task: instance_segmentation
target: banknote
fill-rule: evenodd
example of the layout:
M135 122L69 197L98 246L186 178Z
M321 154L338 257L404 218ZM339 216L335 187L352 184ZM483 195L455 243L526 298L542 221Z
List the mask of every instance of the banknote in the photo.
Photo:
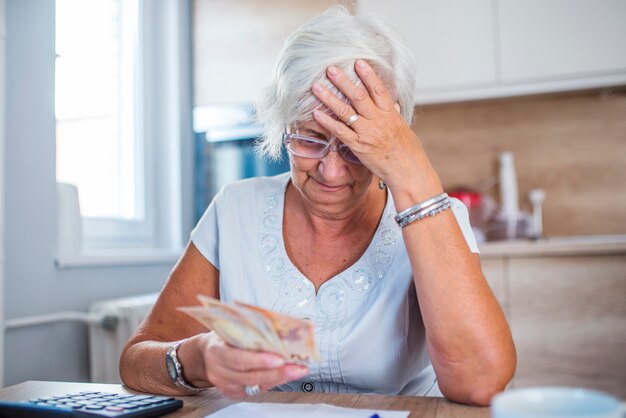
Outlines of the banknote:
M284 315L240 302L235 302L237 306L243 308L245 312L251 312L262 316L271 326L275 331L288 355L290 360L297 361L305 361L311 359L317 360L319 357L317 346L315 342L315 333L313 324L309 321Z
M315 330L312 322L278 313L259 307L240 302L229 304L224 303L217 299L202 295L198 295L201 306L180 307L179 310L192 317L209 329L216 333L229 344L239 348L260 351L272 352L278 354L290 362L300 363L312 360L319 360L319 354L315 340Z
M226 342L236 347L262 351L273 351L273 347L261 333L256 328L240 315L234 315L231 311L224 309L207 308L202 306L197 307L181 307L179 310L189 315L201 323L209 329L217 333Z

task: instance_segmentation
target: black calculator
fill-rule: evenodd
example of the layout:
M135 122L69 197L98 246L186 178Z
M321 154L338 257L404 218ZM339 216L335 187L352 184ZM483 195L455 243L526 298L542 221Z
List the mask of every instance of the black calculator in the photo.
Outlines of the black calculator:
M144 418L160 416L176 410L182 407L183 402L172 397L138 394L129 394L89 391L74 393L70 393L57 396L49 396L20 401L0 401L0 418L59 418L64 417L87 418L113 417L118 418Z

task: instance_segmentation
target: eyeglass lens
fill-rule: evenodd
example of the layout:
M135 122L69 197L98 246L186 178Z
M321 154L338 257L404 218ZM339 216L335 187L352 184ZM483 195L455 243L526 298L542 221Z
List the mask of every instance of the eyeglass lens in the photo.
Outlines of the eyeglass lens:
M306 158L322 158L327 155L331 148L331 142L321 140L300 135L288 134L286 138L287 149L295 155ZM353 163L361 163L357 156L353 153L347 145L343 144L339 144L338 149L339 154L347 161Z

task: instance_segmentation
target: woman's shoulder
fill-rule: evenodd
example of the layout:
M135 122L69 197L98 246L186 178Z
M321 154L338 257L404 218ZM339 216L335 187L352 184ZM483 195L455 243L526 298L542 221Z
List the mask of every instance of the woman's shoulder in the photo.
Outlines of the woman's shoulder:
M239 180L224 186L220 193L222 199L229 200L235 200L239 202L249 200L253 200L258 197L271 196L284 192L286 184L291 174L287 172L278 175L272 176L255 177Z

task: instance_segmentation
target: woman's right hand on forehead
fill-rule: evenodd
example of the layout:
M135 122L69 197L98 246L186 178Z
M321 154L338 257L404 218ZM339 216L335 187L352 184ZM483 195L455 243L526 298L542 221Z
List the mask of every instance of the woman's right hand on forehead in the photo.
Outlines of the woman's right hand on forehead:
M433 190L440 188L439 180L431 165L417 136L403 118L398 109L398 105L381 79L370 65L363 60L357 60L355 64L356 73L364 84L359 86L352 82L342 70L336 67L328 67L327 78L350 100L351 105L342 100L318 82L312 88L313 94L326 106L338 116L338 120L320 111L314 111L314 118L342 142L347 145L362 163L394 190L409 189L419 183L424 183Z

